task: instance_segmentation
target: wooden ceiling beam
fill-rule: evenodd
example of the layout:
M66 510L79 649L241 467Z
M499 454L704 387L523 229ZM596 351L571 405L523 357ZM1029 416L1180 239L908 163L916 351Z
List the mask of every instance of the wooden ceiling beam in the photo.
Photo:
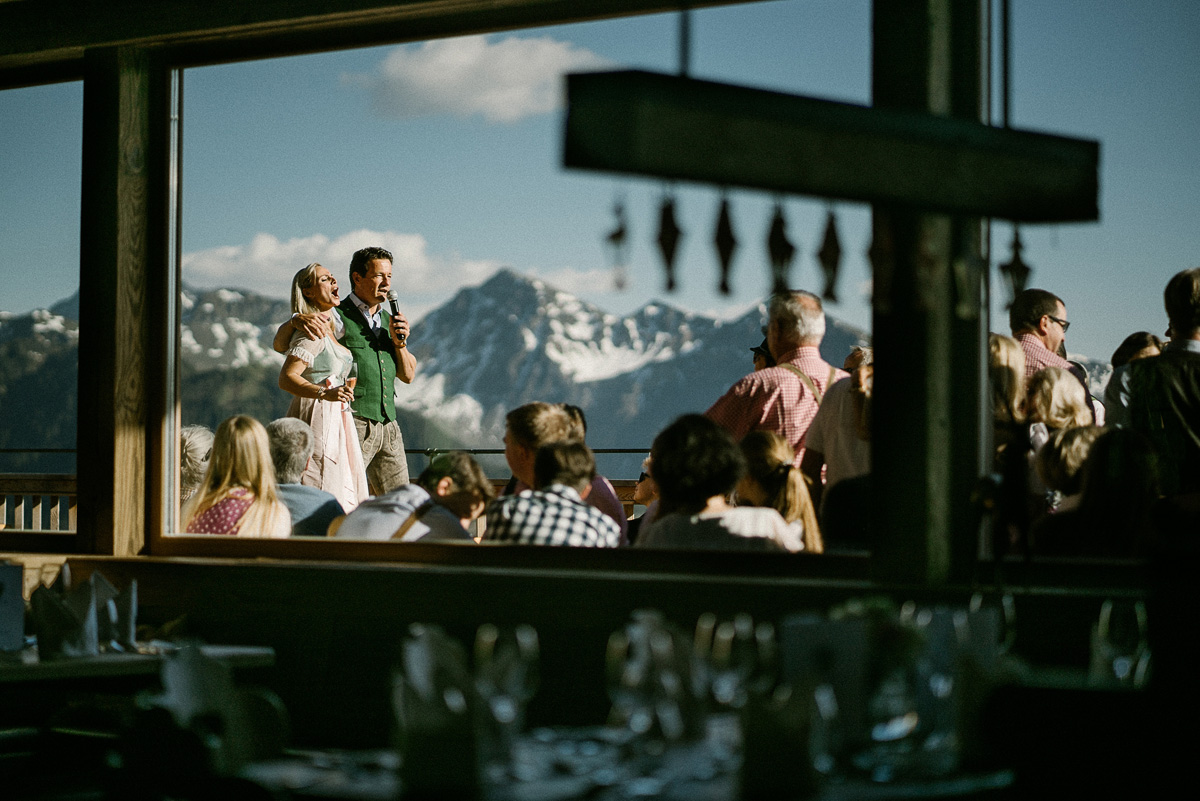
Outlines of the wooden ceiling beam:
M82 74L82 54L89 48L123 46L171 49L176 61L206 63L285 55L435 38L442 36L678 10L680 4L661 0L258 0L252 4L239 0L113 0L101 3L90 0L10 0L0 4L0 87L37 82L40 77ZM688 4L695 7L738 4L757 0L704 0Z
M1090 221L1098 219L1099 142L988 126L971 120L868 107L642 71L625 71L569 75L564 164L568 167L863 202L904 205L930 211L1034 222Z

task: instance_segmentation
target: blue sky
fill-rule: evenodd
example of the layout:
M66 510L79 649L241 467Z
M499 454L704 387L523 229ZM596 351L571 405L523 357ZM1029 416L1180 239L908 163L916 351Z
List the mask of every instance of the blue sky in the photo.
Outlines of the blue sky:
M370 243L393 249L403 303L415 317L502 266L538 275L610 311L624 313L656 298L701 312L734 315L759 301L769 285L764 242L774 197L758 192L730 192L739 242L731 298L719 296L712 238L719 194L711 187L676 186L684 238L678 260L681 291L668 297L653 240L657 205L665 189L659 182L563 171L558 76L565 71L619 66L674 71L678 61L677 16L662 15L195 69L185 74L184 279L202 286L239 286L282 297L292 274L310 260L322 261L343 279L350 252ZM1068 350L1103 359L1133 330L1163 331L1161 288L1174 271L1200 264L1200 138L1200 4L1194 0L1014 0L1013 125L1101 140L1101 222L1022 229L1026 259L1035 269L1032 281L1065 297L1072 325ZM82 87L68 84L0 92L0 310L19 313L63 298L78 287L79 175ZM869 102L869 0L779 0L693 13L692 73L700 77L861 103ZM836 209L844 253L839 303L829 305L830 314L868 328L867 207L838 203ZM828 205L819 199L786 198L789 233L801 250L793 267L793 285L820 289L815 258ZM624 197L631 228L629 287L616 293L602 241L617 197ZM995 261L1007 261L1010 227L995 224ZM998 304L1005 291L993 280Z

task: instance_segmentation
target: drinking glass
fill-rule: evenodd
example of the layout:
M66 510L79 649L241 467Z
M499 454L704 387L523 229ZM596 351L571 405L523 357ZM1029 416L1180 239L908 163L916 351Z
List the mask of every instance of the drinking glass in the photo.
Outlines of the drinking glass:
M501 628L493 624L484 624L478 628L475 644L475 683L486 712L487 748L490 758L503 771L511 764L515 742L524 725L525 707L536 691L539 678L539 645L536 630L527 625Z
M1143 687L1147 681L1150 664L1150 653L1148 645L1148 624L1146 607L1143 601L1116 601L1109 599L1103 602L1098 620L1092 629L1089 679L1093 684L1133 687Z

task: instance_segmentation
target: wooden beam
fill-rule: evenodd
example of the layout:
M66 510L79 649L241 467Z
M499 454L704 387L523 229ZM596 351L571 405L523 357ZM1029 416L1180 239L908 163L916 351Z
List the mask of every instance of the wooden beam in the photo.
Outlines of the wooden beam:
M138 554L144 540L146 512L146 356L148 333L147 275L149 268L151 164L160 161L156 153L163 145L151 137L153 67L147 52L131 48L89 51L84 86L84 114L80 292L79 402L78 453L79 536L83 552L120 555Z
M933 586L970 578L970 567L961 563L963 555L973 563L978 541L978 525L970 526L971 492L978 476L979 410L982 326L982 242L979 219L878 203L873 209L873 339L875 346L872 440L872 518L876 534L872 556L872 576L881 581ZM979 66L983 19L979 0L875 0L873 26L873 97L875 105L898 113L921 110L953 127L980 128L982 84Z
M975 121L904 110L887 110L640 71L625 71L569 75L564 164L568 167L842 199L1033 222L1085 221L1098 219L1098 142L1037 133L993 128Z
M100 47L132 46L173 49L178 57L202 61L252 58L383 44L486 31L678 10L681 5L663 0L259 0L251 4L238 0L127 0L102 3L86 0L30 0L0 4L0 86L37 81L31 66L74 65L79 71L85 49ZM736 4L758 0L706 0L687 4L692 7ZM14 69L13 77L6 82L4 71Z

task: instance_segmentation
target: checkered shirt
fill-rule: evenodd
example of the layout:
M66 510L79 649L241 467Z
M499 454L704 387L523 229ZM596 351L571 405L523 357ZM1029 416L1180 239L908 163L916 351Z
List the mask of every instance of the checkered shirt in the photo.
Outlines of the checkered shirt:
M1072 364L1048 349L1041 340L1032 334L1024 333L1016 337L1024 352L1025 358L1025 375L1026 381L1040 370L1046 367L1053 366L1072 371Z
M553 484L543 490L528 490L516 495L505 496L492 502L487 509L485 540L520 544L598 547L617 547L621 536L620 526L608 516L583 501L576 490L561 484Z
M737 441L753 430L767 430L779 433L790 443L795 453L794 464L798 467L802 458L806 434L819 405L800 377L785 367L778 366L751 373L737 382L706 411L706 416L728 430ZM821 358L818 347L805 346L784 354L780 362L792 364L807 375L823 395L829 387L831 366ZM845 371L838 369L833 372L834 382L849 375Z

